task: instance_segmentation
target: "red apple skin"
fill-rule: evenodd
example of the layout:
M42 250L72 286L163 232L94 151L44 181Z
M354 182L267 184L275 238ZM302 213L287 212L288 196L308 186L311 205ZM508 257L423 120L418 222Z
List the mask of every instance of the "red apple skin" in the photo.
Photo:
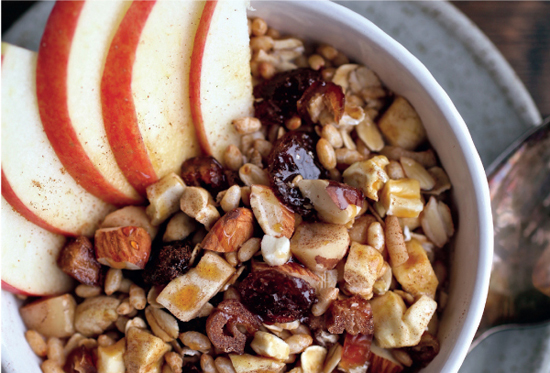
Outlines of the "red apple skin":
M213 155L203 124L202 107L200 102L201 96L201 79L202 63L195 63L192 61L202 61L209 29L216 6L219 1L216 0L206 2L195 37L193 50L191 58L190 75L190 81L189 92L192 118L194 123L197 137L201 148L206 155Z
M1 286L2 290L4 290L14 294L28 296L42 296L39 294L33 294L25 292L19 289L18 289L2 280L1 282Z
M6 200L17 212L28 220L36 225L53 233L59 234L67 236L77 236L73 233L69 232L60 229L48 223L44 220L38 216L23 203L16 194L10 184L2 169L1 176L1 194Z
M149 15L156 1L136 1L130 6L113 39L107 56L101 85L103 117L108 139L118 164L128 181L141 195L145 196L145 188L159 180L148 155L142 136L139 130L135 106L133 101L131 84L132 80L132 70L140 36Z
M82 146L74 129L69 114L67 95L67 80L69 59L73 37L84 2L63 1L56 3L49 17L41 42L38 57L36 82L38 103L41 119L47 136L54 150L67 171L80 185L90 193L106 202L117 205L140 204L142 200L129 197L113 187L97 169Z

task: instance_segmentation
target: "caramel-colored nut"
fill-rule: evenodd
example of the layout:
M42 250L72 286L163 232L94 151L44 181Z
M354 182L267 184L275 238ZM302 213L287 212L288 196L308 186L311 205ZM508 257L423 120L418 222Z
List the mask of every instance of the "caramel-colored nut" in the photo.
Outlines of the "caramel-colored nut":
M140 269L144 269L149 257L151 249L151 237L144 228L131 226L125 227L99 229L95 234L95 243L96 257L101 264L114 268L135 270Z
M220 219L216 223L211 230L206 236L201 244L202 249L220 252L230 252L237 251L241 246L245 242L253 236L254 226L254 217L252 211L246 208L237 208L227 213Z

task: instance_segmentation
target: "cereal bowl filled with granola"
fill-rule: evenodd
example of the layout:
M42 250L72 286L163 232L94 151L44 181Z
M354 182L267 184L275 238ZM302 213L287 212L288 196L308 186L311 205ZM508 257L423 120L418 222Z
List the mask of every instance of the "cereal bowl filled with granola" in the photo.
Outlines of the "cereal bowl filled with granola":
M57 4L49 18L38 54L3 45L3 137L13 141L2 158L3 180L3 285L25 301L3 292L3 366L7 371L80 372L370 372L457 372L475 332L485 303L492 250L492 231L487 184L481 164L462 118L428 71L407 51L364 18L330 2L253 2L247 14L244 2L160 2ZM15 170L19 166L10 150L25 146L14 129L21 113L12 113L10 90L20 89L36 112L27 131L46 144L36 158L50 157L62 165L63 175L82 188L80 199L94 214L65 201L57 205L44 181L44 192L34 195ZM63 216L34 209L45 193L50 207L65 212ZM100 15L113 31L89 32ZM110 153L94 151L91 139L104 142ZM82 117L77 109L90 110L96 105L100 114ZM38 162L32 179L49 176ZM28 255L24 267L20 263L29 249L41 253L36 260ZM57 41L65 31L75 47ZM83 58L82 48L89 54L95 51L105 58ZM114 163L97 162L99 156L111 156ZM75 21L69 31L64 28L68 16ZM64 135L73 136L69 150ZM59 62L67 68L47 69Z

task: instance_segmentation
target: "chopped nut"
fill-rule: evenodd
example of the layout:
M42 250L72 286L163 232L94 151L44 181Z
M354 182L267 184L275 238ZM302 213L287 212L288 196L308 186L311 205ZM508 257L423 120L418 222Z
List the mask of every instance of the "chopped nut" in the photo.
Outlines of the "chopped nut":
M102 288L98 286L93 286L81 284L75 288L75 294L80 297L83 298L87 298L96 296L101 294L102 290Z
M343 165L352 165L357 162L360 162L364 160L364 156L356 150L352 150L345 148L335 149L335 154L337 161L338 164Z
M265 35L268 29L268 25L267 24L263 19L258 17L259 18L254 18L251 23L251 31L254 36L258 36Z
M92 298L88 298L76 307L74 319L74 324L76 331L87 337L102 334L118 317L116 310L121 301L118 299L106 296L99 296Z
M147 215L145 206L126 206L107 215L99 228L113 228L131 226L142 227L148 232L152 240L154 239L158 231L158 227L151 224Z
M356 130L357 134L367 147L371 151L378 152L383 149L385 144L379 129L369 116L365 116L363 120L356 126Z
M375 201L379 201L378 192L382 189L389 178L384 169L389 163L388 159L383 156L376 156L366 161L358 162L353 164L344 171L343 175L345 183L358 188L362 189L366 196Z
M63 294L65 295L38 300L20 308L20 313L23 321L27 329L34 330L46 337L55 337L60 338L69 337L75 333L74 324L74 319L76 303L73 297L69 294Z
M290 242L288 238L283 236L283 237L278 238L268 235L264 235L261 242L261 250L264 261L271 266L279 266L285 264L289 260L291 256L290 249Z
M215 207L213 199L209 192L206 189L198 187L186 187L182 195L180 202L180 207L182 211L202 224L209 230L220 217L220 215Z
M100 281L100 276L101 266L96 259L94 253L93 246L89 239L83 236L81 236L69 241L62 250L57 261L60 269L80 282L87 285L99 285Z
M114 344L109 346L99 346L97 350L97 373L125 373L126 369L124 363L124 354L126 350L126 341L124 337Z
M149 257L151 250L151 238L144 228L133 226L115 228L105 228L97 230L95 234L95 244L96 256L99 263L114 268L135 270L140 269L144 269Z
M337 164L336 157L334 149L330 143L326 139L322 138L317 142L316 149L317 153L320 162L325 168L329 170L335 168Z
M246 208L237 208L226 213L222 218L217 221L201 243L201 247L206 250L226 253L236 251L240 248L242 244L252 237L254 232L254 219L252 211Z
M368 244L368 229L372 223L377 221L375 217L367 214L360 217L356 219L353 225L349 230L350 239L361 244Z
M422 228L426 236L438 247L443 247L454 233L454 228L449 207L439 200L439 202L432 196L424 208L420 217Z
M233 171L238 171L243 164L243 156L239 148L231 143L226 149L224 153L224 163L227 168Z
M159 338L156 337L144 330L134 327L130 327L126 335L126 350L123 354L124 362L127 372L128 373L139 373L153 371L158 366L160 368L163 356L170 350L170 346Z
M413 159L420 164L426 168L433 167L437 165L437 160L434 152L431 148L425 151L417 152L406 150L400 147L390 146L386 146L379 152L390 160L399 161L402 156L407 157Z
M340 66L336 70L333 77L332 82L342 87L344 91L347 91L349 84L349 74L360 66L356 64L344 64ZM333 59L337 57L335 56Z
M401 147L407 150L413 150L426 140L426 133L420 118L414 108L410 105L408 101L402 97L397 97L381 118L379 122L380 129L390 144Z
M327 310L333 301L338 298L339 290L338 288L324 288L319 291L318 302L312 306L312 314L315 316L320 316L324 314Z
M427 170L430 175L434 178L435 182L434 187L430 190L426 192L427 194L438 195L450 189L451 185L449 178L445 171L439 167L433 167Z
M435 185L435 179L431 175L422 165L410 158L405 157L401 157L400 162L403 168L405 175L410 179L414 179L418 181L422 190L431 190Z
M320 219L328 223L345 225L353 220L361 210L364 198L363 193L358 189L351 186L333 181L323 180L315 179L317 180L302 180L297 183L302 195L310 200Z
M163 242L181 241L186 238L198 228L198 225L194 219L183 212L179 212L172 217L169 221L167 225L166 230L163 237Z
M373 287L373 291L375 295L382 295L386 293L390 288L392 281L392 270L390 265L386 262L384 262L384 266L382 270L383 273L381 277L377 279Z
M249 163L244 164L239 170L239 176L243 183L248 186L257 185L264 185L268 186L270 184L269 179L268 173L264 170L256 165Z
M402 218L413 218L418 217L423 208L423 204L421 200L420 189L420 185L418 181L413 179L402 179L398 180L391 180L387 181L381 194L381 202L387 214Z
M342 358L343 353L343 349L341 345L337 343L333 346L332 346L328 353L324 364L323 373L332 373L338 366L338 365Z
M390 162L387 167L387 173L390 178L390 179L397 180L405 178L405 174L403 169L400 163L396 161L392 160L390 160Z
M290 351L289 345L283 340L279 338L272 334L260 331L257 331L254 336L254 338L250 345L251 348L258 354L262 356L273 358L282 361L288 359Z
M372 293L372 288L375 282L382 274L384 260L380 252L368 245L362 245L356 242L352 242L344 269L344 278L346 282L346 289L354 294L358 294L364 297L369 297Z
M261 239L257 238L252 238L248 240L241 246L241 247L238 252L238 260L242 263L243 263L249 260L260 250L261 246Z
M349 235L345 226L333 224L319 223L308 223L304 222L297 227L291 241L291 252L295 256L312 271L321 271L333 269L345 255L350 242Z
M162 178L156 183L151 185L146 188L147 197L150 203L150 204L146 209L147 216L149 217L151 224L158 225L166 220L166 219L179 210L179 201L186 185L179 176L172 172Z
M397 267L401 265L406 262L409 258L408 252L405 244L403 234L397 218L393 216L387 216L385 223L386 223L385 232L386 247L387 247L390 259L390 263L393 268Z
M129 294L129 299L130 303L135 309L142 310L145 308L147 301L146 303L145 291L140 287L134 284L133 283L130 287Z
M289 354L297 354L301 353L308 347L313 343L313 339L310 335L306 334L295 334L285 339L285 341L289 347Z
M319 276L308 269L299 263L293 262L288 262L282 265L274 267L268 265L267 263L253 262L252 265L252 270L253 272L257 271L268 270L272 269L284 274L299 278L305 281L310 284L314 288L318 288L322 279Z
M294 222L295 224L294 214L286 206L281 203L271 188L263 185L254 185L251 187L250 204L255 217L265 234L275 237L285 237L290 238L294 231Z
M322 371L324 361L327 354L326 348L319 346L311 346L307 347L301 355L301 366L304 373L321 373Z
M61 366L63 366L66 358L64 352L63 346L63 342L58 338L54 337L50 337L47 341L47 356L48 360L55 361Z
M182 333L179 337L183 344L193 350L199 351L205 353L209 351L212 347L211 343L207 336L201 333L193 331Z
M107 272L105 279L105 287L104 287L106 295L110 295L118 291L120 287L122 282L123 276L121 269L111 268Z
M247 354L240 355L230 354L229 357L231 360L232 365L236 373L254 373L258 372L267 373L277 373L281 371L285 366L284 362L279 362L270 358L254 356Z
M259 131L261 128L261 123L259 119L252 117L245 117L243 118L236 119L232 121L232 125L234 126L236 131L241 134L250 134Z
M29 345L35 354L40 357L46 357L47 353L47 346L46 342L44 338L41 334L34 330L27 330L25 333L25 337Z

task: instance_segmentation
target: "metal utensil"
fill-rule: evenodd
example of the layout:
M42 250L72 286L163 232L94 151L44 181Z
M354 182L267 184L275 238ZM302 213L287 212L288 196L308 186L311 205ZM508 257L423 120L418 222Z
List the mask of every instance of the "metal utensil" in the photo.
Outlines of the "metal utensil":
M487 303L476 337L470 349L474 348L484 339L498 331L520 325L550 322L550 117L544 123L517 141L494 162L488 169L494 224L495 245L493 265Z

